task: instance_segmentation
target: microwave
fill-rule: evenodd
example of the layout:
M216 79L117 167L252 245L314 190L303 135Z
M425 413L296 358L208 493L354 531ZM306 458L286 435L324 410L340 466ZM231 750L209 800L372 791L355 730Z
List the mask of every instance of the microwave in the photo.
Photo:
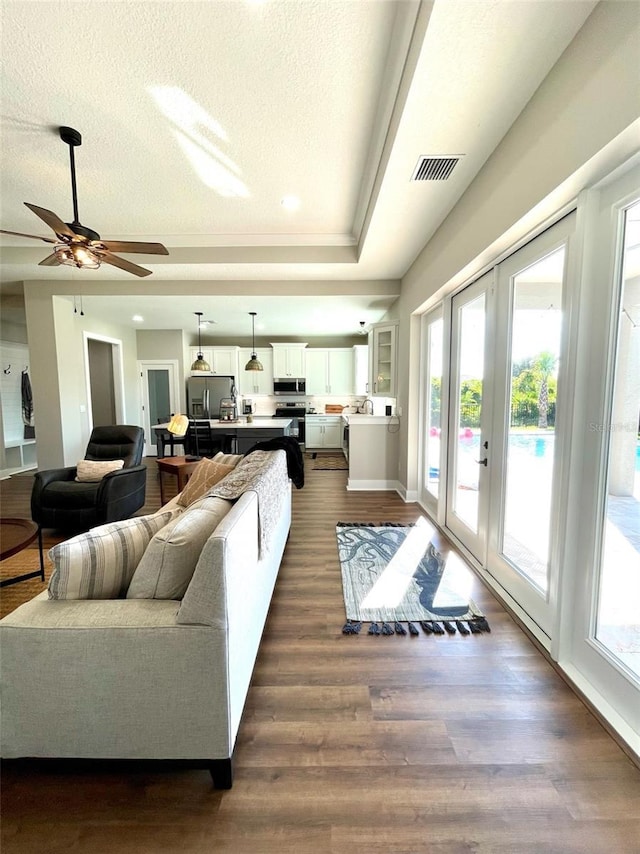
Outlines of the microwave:
M306 382L305 378L274 378L274 395L302 395L306 394Z

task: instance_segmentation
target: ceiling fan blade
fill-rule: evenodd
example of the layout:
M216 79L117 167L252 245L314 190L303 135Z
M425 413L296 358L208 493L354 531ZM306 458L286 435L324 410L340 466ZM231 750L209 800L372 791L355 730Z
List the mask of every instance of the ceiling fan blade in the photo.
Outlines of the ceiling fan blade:
M165 246L160 243L151 243L127 241L121 241L99 240L100 245L112 252L137 253L147 254L168 255L169 253Z
M47 224L56 234L74 238L78 237L75 232L54 213L48 210L26 202L24 204Z
M39 261L39 266L59 266L60 263L55 253L53 253L45 258L40 263Z
M58 242L58 241L52 238L45 237L39 236L23 233L5 230L0 229L0 233L5 234L17 236L21 236L34 239L37 239L45 242L54 244Z
M124 270L140 277L144 277L149 275L153 272L146 269L108 252L104 251L104 252L95 253L99 255L102 262L109 264Z

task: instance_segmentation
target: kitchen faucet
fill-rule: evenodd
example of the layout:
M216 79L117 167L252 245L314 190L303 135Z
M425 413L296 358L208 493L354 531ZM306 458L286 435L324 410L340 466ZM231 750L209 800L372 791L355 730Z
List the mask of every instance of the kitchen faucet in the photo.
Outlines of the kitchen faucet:
M373 407L374 409L373 401L369 398L365 398L367 399L363 400L359 408L358 407L358 412L365 414L369 414L373 415ZM371 411L367 412L367 404L371 405L370 406L370 410Z

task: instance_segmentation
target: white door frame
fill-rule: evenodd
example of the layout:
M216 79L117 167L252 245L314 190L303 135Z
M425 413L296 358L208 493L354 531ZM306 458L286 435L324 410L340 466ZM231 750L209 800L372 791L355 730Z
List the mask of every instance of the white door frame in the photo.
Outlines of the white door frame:
M146 437L155 438L149 419L148 378L148 370L166 370L169 378L170 411L176 413L180 411L179 376L179 361L172 359L163 360L138 360L137 366L141 384L141 421L145 434L145 455L156 455L157 449L155 442L147 441Z
M560 622L561 631L554 652L561 667L578 687L635 751L640 754L640 689L637 683L595 637L602 539L602 509L605 505L608 435L602 427L610 422L617 336L619 272L621 252L622 220L624 209L640 196L640 164L596 189L585 191L581 198L584 214L582 238L584 247L581 301L584 307L576 358L576 411L571 438L570 496L566 536L562 557L561 600L563 612Z

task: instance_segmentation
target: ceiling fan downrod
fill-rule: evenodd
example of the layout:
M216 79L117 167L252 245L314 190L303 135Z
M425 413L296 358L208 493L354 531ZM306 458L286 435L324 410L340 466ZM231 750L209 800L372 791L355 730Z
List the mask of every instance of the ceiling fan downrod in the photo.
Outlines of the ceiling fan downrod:
M72 229L77 234L91 240L100 240L100 235L93 230L82 225L79 220L77 194L75 163L74 147L82 145L82 136L77 130L62 125L59 129L60 137L69 147L71 178L73 209L74 218L72 223L67 223Z
M82 145L82 139L81 135L77 130L62 125L59 129L60 138L69 146L71 177L73 206L74 219L73 224L79 224L77 197L76 178L75 166L74 147Z

